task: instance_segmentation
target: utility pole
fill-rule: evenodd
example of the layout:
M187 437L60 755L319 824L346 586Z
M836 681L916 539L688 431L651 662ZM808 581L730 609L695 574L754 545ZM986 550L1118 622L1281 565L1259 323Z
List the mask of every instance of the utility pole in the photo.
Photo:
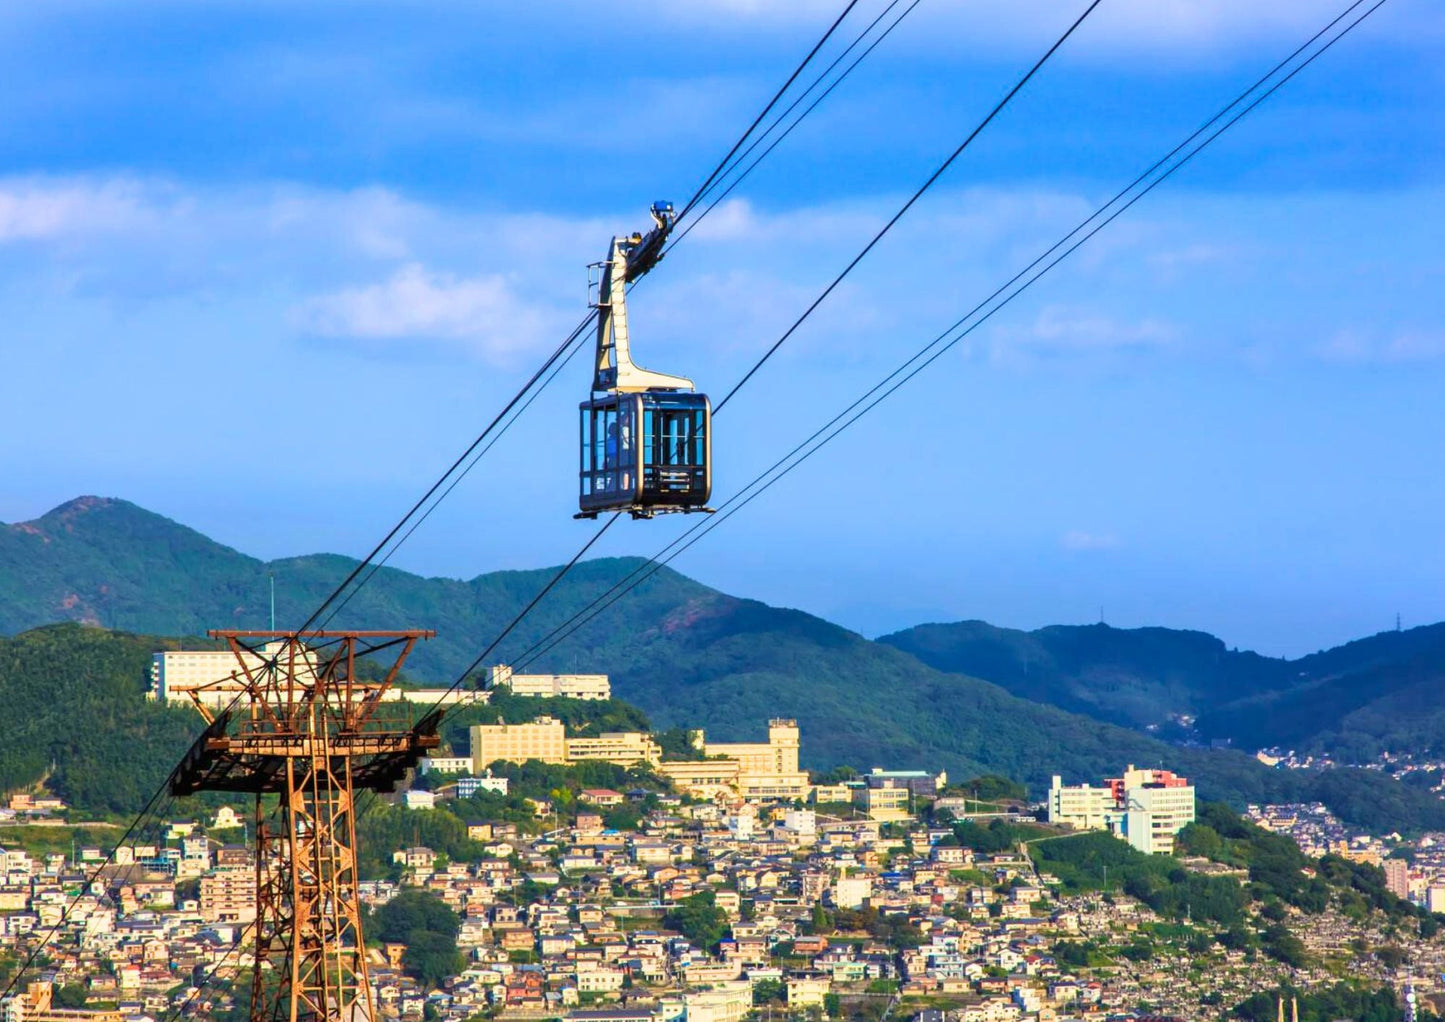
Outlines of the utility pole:
M254 793L257 907L250 1019L254 1022L364 1022L376 1019L362 931L354 797L357 790L390 791L439 740L440 706L415 723L405 719L406 703L388 703L384 712L381 700L417 641L435 635L426 631L259 632L209 631L227 642L238 664L230 676L190 695L209 726L186 755L171 782L171 792L179 797L205 790ZM361 680L355 672L357 657L379 654L392 662L381 681Z

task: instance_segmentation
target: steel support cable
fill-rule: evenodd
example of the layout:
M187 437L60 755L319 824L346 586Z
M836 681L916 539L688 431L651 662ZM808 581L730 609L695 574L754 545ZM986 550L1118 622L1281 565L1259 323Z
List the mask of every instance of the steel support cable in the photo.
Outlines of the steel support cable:
M698 198L705 199L715 189L721 186L724 179L746 160L828 76L874 29L901 0L889 0L889 2L843 51L839 53L785 109L781 111L768 127L749 142L746 148L742 150L725 170L700 191ZM918 0L911 6L916 6Z
M735 507L719 517L701 521L681 537L663 549L671 549L691 533L700 531L704 535L754 499L774 483L790 472L824 445L894 392L904 383L911 379L944 353L993 315L1066 258L1141 198L1183 166L1196 155L1296 75L1320 56L1382 6L1387 0L1378 0L1355 20L1287 75L1214 132L1192 151L1152 182L1142 191L1128 202L1046 266L982 318L925 361L887 391L830 434L820 443L813 447L799 458L761 486ZM571 561L560 570L536 597L513 620L504 631L467 669L448 691L454 691L460 684L520 622L561 579L577 562L616 519L616 515L600 528ZM645 563L642 568L652 565L652 570L645 576L634 582L615 598L609 601L607 605L599 608L585 620L577 622L576 627L580 628L593 618L634 588L701 538L701 535L696 535L669 556L660 560L656 557ZM1298 49L1294 53L1248 90L1240 97L1227 106L1221 114L1236 106L1242 99L1275 74L1286 64L1361 4L1365 0L1355 0L1342 14L1338 16L1308 42ZM729 500L729 504L735 502L741 494L756 486L758 482L770 474L784 461L807 445L865 399L866 397L856 401L812 436L782 460L766 471L736 495ZM555 641L545 648L533 652L529 650L524 656L530 656L529 662L544 654L556 645ZM1183 143L1172 151L1170 155L1177 154L1191 139L1197 138L1204 128L1198 130ZM941 337L946 337L970 317L965 317L943 334ZM1163 160L1159 161L1140 178L1146 176L1171 157L1167 156ZM576 631L575 627L556 640L559 641ZM1214 124L1221 115L1217 115L1204 125ZM1068 234L1067 238L1077 234L1083 225ZM1047 254L1031 263L1030 267L1036 266ZM908 366L920 356L916 355L903 365ZM1100 214L1096 213L1085 221L1086 225ZM895 378L902 367L884 380ZM1028 271L1028 267L1020 274L1015 276L1014 281ZM876 393L881 383L867 393ZM938 341L931 342L924 350L933 347ZM1106 204L1105 208L1117 201L1117 197ZM1137 179L1129 188L1132 189L1141 179ZM1062 242L1049 249L1054 252ZM1006 283L1004 290L1010 285ZM706 526L700 530L698 526ZM990 300L986 299L984 305ZM735 387L733 393L739 388Z
M364 588L381 568L385 566L396 552L431 515L441 503L463 480L478 463L507 432L560 373L586 346L579 338L571 351L558 360L550 375L536 388L490 441L473 455L468 463L451 481L424 513L414 521L385 555L371 565L367 573L330 612L320 626L323 631L360 590Z
M981 122L943 162L824 290L803 313L744 375L714 408L714 412L720 411L732 398L792 335L911 208L934 184L979 135L996 117L1082 24L1103 0L1091 0L1085 10L993 108Z
M570 571L620 517L621 512L613 512L610 518L598 528L565 565L563 565L482 651L445 691L440 701L441 704L461 687L469 677L521 623L541 601ZM450 714L450 709L444 706L437 725Z
M717 165L677 215L678 220L684 218L696 204L768 114L855 7L859 0L849 0L844 9L799 64L721 161Z
M1306 41L1061 239L895 370L736 493L719 507L720 514L695 524L518 657L517 665L524 667L545 655L697 541L703 534L715 528L902 386L1033 284L1140 199L1155 188L1382 6L1385 0L1378 0L1367 10L1158 177L983 316L951 340L947 340L969 320L1066 244L1263 86L1366 1L1356 0ZM907 375L832 432L827 432L905 371ZM790 465L782 467L826 432L827 436ZM945 346L928 357L929 351L946 341ZM909 367L927 356L926 361L909 371Z
M254 919L251 923L246 924L223 956L211 965L199 983L194 985L193 991L179 1006L172 1009L162 1017L161 1022L173 1022L183 1016L186 1012L200 997L203 991L209 987L219 971L245 944L246 932L257 927Z
M298 629L297 633L306 631L392 540L471 455L563 354L586 330L597 314L594 309L583 319L504 406L483 430L371 551L326 598Z
M754 364L714 408L714 413L719 412L806 320L912 207L936 182L1098 7L1102 0L1092 0L1085 9L911 196L785 332ZM492 642L466 673L470 673L520 622L520 617L507 627L505 634ZM549 590L576 562L577 556L548 585ZM583 547L584 552L607 530L605 525ZM454 691L461 678L447 692ZM522 616L538 601L534 600Z
M1085 9L964 139L904 203L794 322L749 369L714 408L714 414L719 413L731 399L813 313L916 203L937 181L1074 33L1100 4L1103 0L1092 0ZM894 23L893 28L910 10L910 6Z
M563 354L566 349L583 334L597 314L591 311L565 340L510 400L484 430L389 531L363 561L359 563L325 599L297 631L306 631L320 617L382 552L422 508L477 449L524 396ZM851 0L844 9L736 142L686 204L678 219L686 214L727 165L853 9L859 0ZM392 553L406 540L404 536Z
M878 45L882 43L919 4L922 0L912 0L908 7L796 118L756 159L731 181L721 193L710 200L708 204L696 218L692 219L671 243L667 250L679 243L737 188L772 152L781 143L827 98ZM900 0L894 0L879 17L883 17Z

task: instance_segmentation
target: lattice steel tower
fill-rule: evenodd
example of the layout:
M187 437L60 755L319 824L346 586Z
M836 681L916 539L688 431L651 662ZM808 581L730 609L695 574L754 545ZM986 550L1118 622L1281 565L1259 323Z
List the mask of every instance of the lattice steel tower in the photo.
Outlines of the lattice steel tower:
M173 795L188 795L205 790L255 793L257 917L250 1017L256 1022L370 1022L375 1016L365 954L358 889L355 795L361 790L390 791L429 749L436 748L440 706L415 723L406 719L405 704L383 700L407 655L430 631L211 631L211 637L225 639L238 664L230 676L190 693L208 725L170 782ZM361 678L356 671L363 656L377 667Z

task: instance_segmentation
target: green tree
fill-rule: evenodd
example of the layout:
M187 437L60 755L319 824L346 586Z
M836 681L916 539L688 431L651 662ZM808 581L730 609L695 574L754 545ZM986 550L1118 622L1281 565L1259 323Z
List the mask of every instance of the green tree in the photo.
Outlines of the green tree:
M376 911L373 931L381 941L402 943L407 946L402 959L404 971L426 987L436 987L445 979L462 971L466 963L455 945L460 928L460 918L432 892L415 889L403 891Z
M708 950L715 950L729 931L726 913L716 906L715 896L712 891L704 891L693 895L681 902L663 916L663 926L681 932L691 943Z
M785 996L785 986L780 980L772 979L760 979L753 986L753 1005L760 1007L772 1003L780 1004L784 1002Z
M57 1007L65 1009L79 1009L84 1008L87 996L87 989L82 984L66 984L55 989L52 994L53 1002Z

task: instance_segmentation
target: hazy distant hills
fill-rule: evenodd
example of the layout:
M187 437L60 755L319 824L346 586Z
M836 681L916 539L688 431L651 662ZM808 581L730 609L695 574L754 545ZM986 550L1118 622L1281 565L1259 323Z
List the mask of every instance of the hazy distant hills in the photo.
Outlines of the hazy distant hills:
M1205 739L1227 738L1247 750L1276 745L1367 760L1382 750L1425 752L1445 749L1445 623L1377 635L1292 661L1228 649L1220 640L1204 633L1159 628L1117 629L1104 626L1052 626L1029 632L998 628L979 621L921 625L879 639L939 669L985 677L1019 696L1052 704L1105 721L1177 737L1189 733L1176 723L1181 714L1197 718L1193 734Z
M731 597L665 569L536 663L533 669L588 670L611 673L617 695L644 709L657 724L703 726L719 739L761 735L768 716L795 716L803 727L805 763L814 768L838 765L944 768L957 777L995 770L1042 788L1053 771L1080 780L1116 772L1124 763L1169 764L1198 778L1206 794L1234 802L1320 797L1362 823L1445 827L1445 804L1372 773L1342 770L1319 776L1268 770L1241 753L1176 748L1130 728L1094 719L1110 701L1089 697L1090 677L1134 692L1135 715L1117 721L1138 726L1150 700L1163 707L1176 694L1224 688L1233 700L1293 692L1271 672L1269 659L1225 652L1208 636L1148 629L1147 641L1106 672L1093 669L1102 658L1064 628L1057 642L980 626L966 647L973 667L942 658L945 644L908 650L898 637L876 643L809 614ZM12 634L50 622L79 621L135 633L198 636L208 627L266 627L269 574L277 579L279 624L296 626L356 562L329 554L263 563L125 501L81 497L30 523L0 527L0 630ZM449 684L556 571L496 572L467 581L424 578L385 568L330 624L334 627L429 627L439 636L421 646L407 667L416 679ZM610 559L581 563L489 661L517 662L526 649L637 566L635 559ZM1344 655L1341 663L1381 670L1391 657L1372 647ZM1127 652L1138 633L1101 628L1100 639ZM48 675L57 686L81 683L58 666ZM1228 667L1236 662L1254 672L1241 682ZM1022 681L1045 676L1050 684L1032 688ZM134 663L123 664L134 692ZM0 703L10 680L0 675Z
M1221 640L1205 633L1161 628L1117 629L1103 625L1047 627L1030 632L995 627L979 620L950 624L926 624L880 638L880 642L904 650L938 669L986 677L1016 694L1133 728L1166 725L1178 714L1194 716L1227 702L1289 687L1289 664L1248 652L1230 651Z

